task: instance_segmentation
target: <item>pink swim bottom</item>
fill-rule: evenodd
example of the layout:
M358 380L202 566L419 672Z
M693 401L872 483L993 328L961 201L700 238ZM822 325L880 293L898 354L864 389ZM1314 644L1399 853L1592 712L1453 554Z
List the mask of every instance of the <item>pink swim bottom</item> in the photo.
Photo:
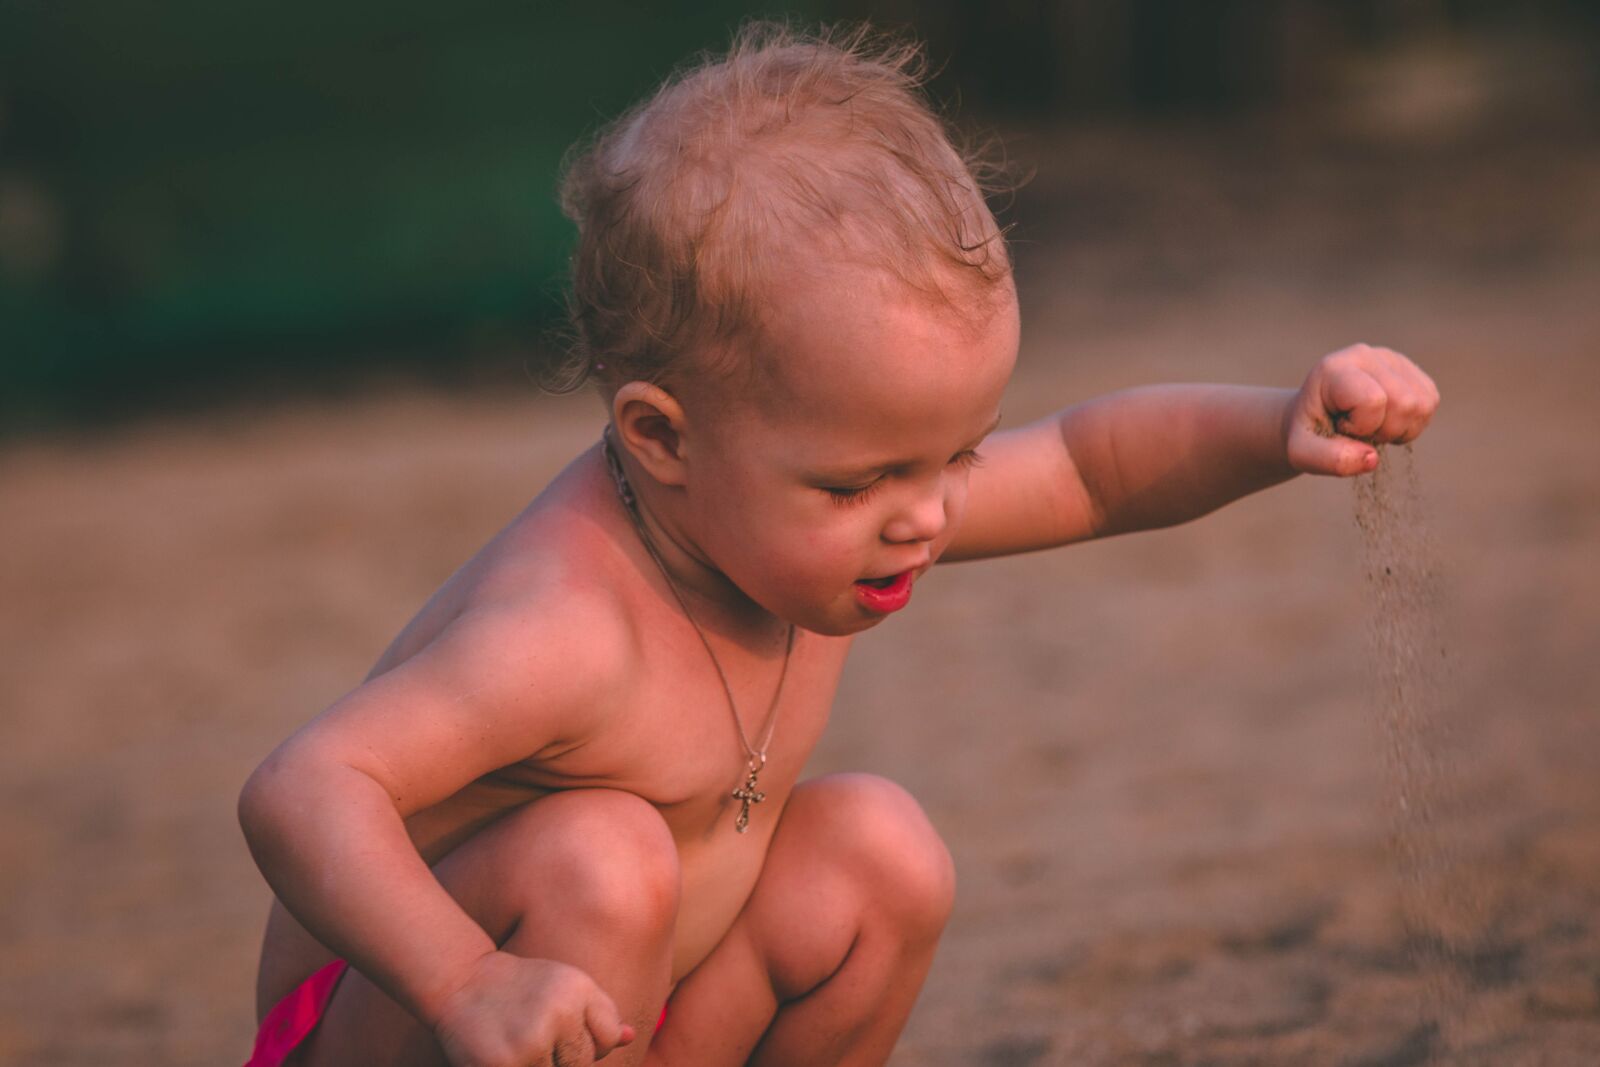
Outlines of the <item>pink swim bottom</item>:
M335 988L349 966L343 959L332 962L317 971L271 1009L260 1026L252 1055L244 1067L280 1067L320 1022Z
M317 971L271 1009L260 1026L252 1055L243 1067L280 1067L321 1021L336 986L350 966L345 960L335 960ZM659 1031L668 1013L665 1003L655 1028Z

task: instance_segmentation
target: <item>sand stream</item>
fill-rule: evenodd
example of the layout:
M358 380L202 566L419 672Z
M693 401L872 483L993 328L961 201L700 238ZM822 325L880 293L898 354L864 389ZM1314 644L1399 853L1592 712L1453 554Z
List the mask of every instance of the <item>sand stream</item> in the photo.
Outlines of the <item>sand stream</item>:
M1354 516L1362 535L1364 574L1371 605L1368 619L1372 705L1384 744L1390 858L1398 881L1399 902L1411 962L1425 978L1417 1021L1431 1033L1435 1060L1467 1038L1471 976L1484 947L1485 895L1476 889L1470 858L1449 833L1449 813L1468 799L1467 775L1458 758L1461 746L1449 719L1451 674L1449 652L1441 628L1442 587L1437 552L1412 448L1405 446L1383 448L1378 470L1354 482Z

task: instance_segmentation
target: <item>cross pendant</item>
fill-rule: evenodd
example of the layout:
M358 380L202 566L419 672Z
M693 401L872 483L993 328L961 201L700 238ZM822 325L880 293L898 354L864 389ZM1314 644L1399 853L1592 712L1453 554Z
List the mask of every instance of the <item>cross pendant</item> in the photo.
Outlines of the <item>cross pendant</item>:
M733 791L730 796L741 802L741 809L736 819L735 828L737 833L745 833L748 828L750 809L751 804L764 801L765 794L755 789L760 768L753 768L749 772L746 782L742 787Z

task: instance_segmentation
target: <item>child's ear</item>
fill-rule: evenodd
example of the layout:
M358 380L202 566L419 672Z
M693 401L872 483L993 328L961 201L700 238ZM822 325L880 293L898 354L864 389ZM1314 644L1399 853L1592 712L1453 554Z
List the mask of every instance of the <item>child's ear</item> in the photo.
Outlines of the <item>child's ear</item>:
M686 418L682 407L676 398L657 385L641 381L631 381L619 387L612 401L612 417L619 443L659 484L677 486L684 485L685 440Z

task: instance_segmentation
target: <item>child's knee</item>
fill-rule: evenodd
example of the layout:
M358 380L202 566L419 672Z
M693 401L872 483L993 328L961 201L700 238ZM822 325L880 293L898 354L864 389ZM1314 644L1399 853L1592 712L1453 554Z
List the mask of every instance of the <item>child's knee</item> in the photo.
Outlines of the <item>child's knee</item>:
M818 820L838 849L841 860L870 896L872 905L908 927L937 934L943 927L953 906L955 882L954 866L949 850L914 798L904 789L886 778L865 774L837 774L817 779L798 788L790 805L803 801L802 815Z
M652 805L635 795L616 790L588 789L559 792L538 800L507 816L505 831L514 837L513 858L505 872L533 907L548 909L553 901L560 901L560 910L569 920L648 938L669 933L676 918L681 882L675 841L660 814Z

